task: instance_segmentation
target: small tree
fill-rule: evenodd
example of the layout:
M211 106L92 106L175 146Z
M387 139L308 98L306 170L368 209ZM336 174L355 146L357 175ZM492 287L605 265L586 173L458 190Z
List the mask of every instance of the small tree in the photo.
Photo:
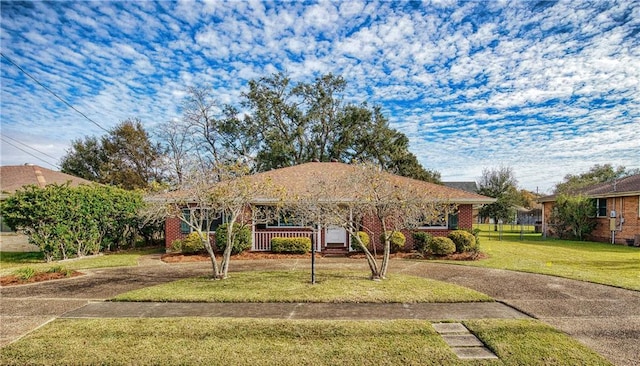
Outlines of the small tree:
M257 197L277 197L278 189L272 189L270 182L255 176L251 177L247 176L248 171L247 167L240 164L226 165L219 164L212 170L206 169L194 170L188 175L183 176L182 189L173 193L150 198L149 202L153 202L164 210L164 217L171 216L178 218L194 232L198 234L210 258L213 270L212 279L224 279L228 277L229 264L234 242L239 231L233 228L248 222L251 217L254 223L266 222L270 220L272 212L268 211L263 212L252 205ZM219 263L210 239L210 223L221 216L226 220L226 244Z
M495 229L497 232L497 225L499 220L508 220L514 217L515 213L515 205L519 198L519 194L517 190L517 181L511 168L507 167L502 167L497 169L484 169L480 179L478 193L490 197L497 198L496 202L483 206L480 210L479 214L484 217L489 217L494 219Z
M593 219L596 213L596 208L591 199L583 196L570 196L562 194L558 196L550 217L550 223L554 226L558 236L562 238L569 237L573 237L582 240L595 229L596 223Z
M417 227L422 223L434 220L450 206L444 198L433 196L433 192L426 192L411 184L411 180L381 171L378 167L367 164L354 166L350 175L343 180L317 181L309 192L303 196L288 197L285 207L298 217L321 226L335 225L344 228L364 253L371 272L371 278L375 280L385 279L387 273L391 249L391 239L403 230ZM382 236L383 256L380 263L376 257L376 244L372 245L372 251L357 232L362 231L374 232L373 227L366 227L370 224L382 226Z

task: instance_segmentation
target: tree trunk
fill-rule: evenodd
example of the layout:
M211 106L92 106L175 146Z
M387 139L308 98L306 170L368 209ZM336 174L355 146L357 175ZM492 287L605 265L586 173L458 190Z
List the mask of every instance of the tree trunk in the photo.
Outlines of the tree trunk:
M212 268L213 272L212 277L214 279L219 279L220 275L220 271L215 254L214 250L211 246L208 236L205 238L201 235L204 247L205 247L209 255L212 264Z
M363 250L364 253L367 260L368 265L371 272L371 280L379 280L380 276L377 263L375 257L362 242L362 241L358 235L356 230L347 229L351 237L354 238L359 245ZM374 247L375 249L375 242Z
M390 241L388 237L385 241L384 248L384 252L383 257L382 264L379 275L381 279L385 279L388 268L389 261L390 257Z
M223 253L223 256L221 268L220 279L226 279L228 276L228 271L231 253L233 248L234 236L233 237L234 220L231 220L227 226L227 235L226 239L227 241L225 249Z

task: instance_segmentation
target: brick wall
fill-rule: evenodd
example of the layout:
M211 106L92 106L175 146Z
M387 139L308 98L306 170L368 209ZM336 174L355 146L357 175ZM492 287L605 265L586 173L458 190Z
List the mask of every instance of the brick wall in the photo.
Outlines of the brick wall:
M617 213L616 224L616 237L615 242L618 244L626 244L627 239L634 239L636 235L640 235L640 221L638 209L640 198L639 196L628 196L624 197L607 198L607 217L595 218L596 224L596 228L587 239L590 240L604 242L611 242L611 233L609 223L609 215L611 210L615 209ZM545 202L543 205L545 225L545 231L548 236L553 236L552 227L549 226L549 217L554 205L554 202ZM623 217L625 223L620 224Z
M171 249L171 244L176 240L180 239L184 239L188 234L183 234L181 231L181 220L176 217L168 217L165 222L165 248L167 252ZM215 235L212 233L210 233L210 241L213 246L215 246Z
M182 234L180 228L180 219L176 217L170 217L166 219L165 230L165 240L166 248L170 249L172 242L177 239L182 239L188 234ZM375 243L378 249L382 249L382 244L380 241L380 236L382 233L382 224L377 220L371 217L363 219L363 226L366 228L372 242ZM473 225L473 212L472 205L468 204L458 205L458 227L461 229L471 229ZM405 246L405 250L409 251L413 249L414 242L412 232L404 229L403 233L406 239ZM451 230L445 229L420 229L435 236L447 236ZM291 229L283 228L281 230L286 231ZM214 240L212 235L212 241Z
M181 233L180 227L181 227L180 223L180 219L176 217L168 217L165 222L165 244L167 249L170 249L171 243L175 240L180 239L184 239L185 235Z
M634 239L636 235L640 235L640 222L638 208L640 197L635 196L607 198L607 217L614 208L617 214L616 223L615 243L620 244L626 244L627 239ZM606 242L611 242L610 220L609 217L596 219L597 225L589 238L590 240ZM621 218L624 218L624 223L621 224Z
M367 232L370 236L372 243L376 244L377 249L382 250L383 247L380 241L380 236L382 233L382 226L380 222L373 218L365 218L363 221L363 226L369 229ZM473 229L473 208L471 204L463 204L458 206L458 229ZM414 242L412 231L423 231L435 236L447 236L451 230L439 228L435 229L402 230L402 232L405 236L406 240L404 248L405 251L413 250Z

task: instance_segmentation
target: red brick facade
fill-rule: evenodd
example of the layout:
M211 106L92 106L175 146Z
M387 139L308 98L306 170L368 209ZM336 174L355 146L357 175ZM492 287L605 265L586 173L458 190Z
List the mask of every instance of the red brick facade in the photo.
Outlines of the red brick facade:
M612 209L616 211L615 226L615 244L630 244L631 241L635 241L636 236L640 234L640 196L625 196L623 197L608 197L606 203L606 216L594 218L597 224L595 229L587 239L602 242L612 242L612 232L610 229L610 217ZM544 202L543 206L545 227L543 232L549 236L553 236L553 230L549 223L549 218L554 206L554 202Z
M166 249L170 250L173 240L182 239L187 235L181 232L181 222L179 218L175 217L171 217L166 219L165 228ZM473 210L471 204L463 204L458 206L458 229L472 229L473 225ZM378 248L381 248L380 237L382 230L381 224L372 219L364 219L367 221L362 224L369 230L367 230L372 242L376 244ZM264 228L258 229L254 228L255 233L264 232L275 232L296 231L305 232L310 234L310 230L297 228ZM420 229L420 231L424 231L436 236L447 236L451 230L444 228L427 229ZM410 231L406 230L402 232L406 236L405 250L412 250L414 245L413 236ZM325 250L324 239L324 230L320 231L321 248ZM211 241L214 243L214 239L212 235Z

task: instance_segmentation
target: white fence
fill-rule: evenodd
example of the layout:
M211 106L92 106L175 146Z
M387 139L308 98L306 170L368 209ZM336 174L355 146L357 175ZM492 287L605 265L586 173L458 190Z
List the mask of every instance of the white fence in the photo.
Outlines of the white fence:
M310 238L314 234L309 231L268 231L264 232L254 232L253 239L252 247L252 251L271 251L271 239L275 237L283 237L287 238L302 237L306 237ZM316 248L320 248L319 241L316 237Z

